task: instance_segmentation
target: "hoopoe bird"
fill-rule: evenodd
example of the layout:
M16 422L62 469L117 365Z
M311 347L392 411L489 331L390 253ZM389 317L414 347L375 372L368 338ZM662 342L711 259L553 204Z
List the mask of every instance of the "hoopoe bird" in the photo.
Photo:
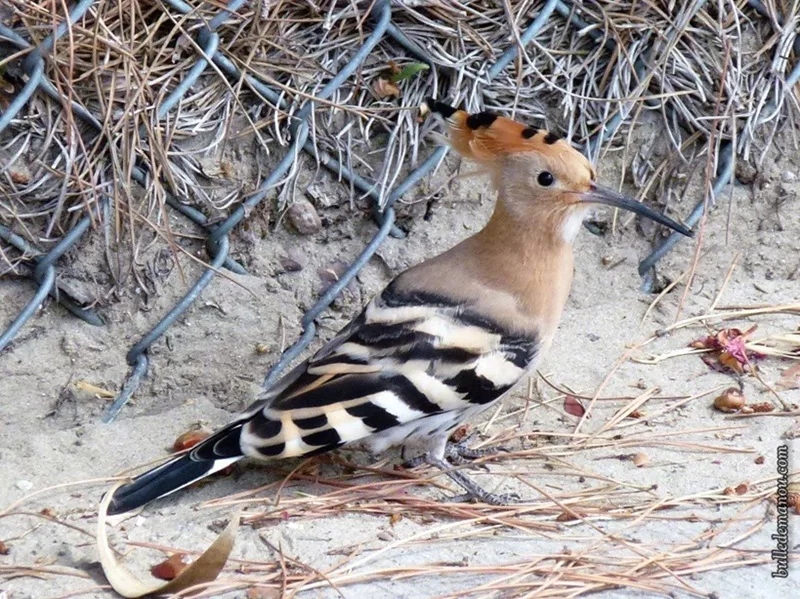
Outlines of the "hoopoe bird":
M598 203L629 210L691 237L689 229L637 202L597 184L595 169L583 155L555 135L488 112L470 114L435 100L427 100L426 109L443 117L448 125L450 146L463 156L476 162L490 175L498 197L487 226L448 251L401 273L347 326L310 358L295 368L228 425L182 455L139 476L116 491L108 513L124 513L182 488L245 457L266 460L312 456L347 445L359 445L374 455L399 445L405 455L442 470L473 499L493 504L505 504L510 498L489 493L452 465L477 456L475 451L448 441L456 426L473 420L497 402L538 363L553 338L570 290L573 273L573 243L586 216Z

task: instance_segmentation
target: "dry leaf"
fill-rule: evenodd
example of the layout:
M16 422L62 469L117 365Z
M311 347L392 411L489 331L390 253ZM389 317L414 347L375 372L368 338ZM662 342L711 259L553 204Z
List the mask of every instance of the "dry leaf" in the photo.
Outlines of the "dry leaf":
M765 413L773 411L775 407L772 403L768 402L760 402L762 403L751 404L750 406L753 412L760 413Z
M28 184L30 181L30 175L28 172L20 170L10 170L9 173L12 181L17 184Z
M706 349L711 351L701 355L701 359L711 368L718 371L731 371L741 374L752 368L751 364L753 360L764 356L746 349L747 338L756 330L757 326L755 325L744 332L737 328L723 329L712 335L692 341L689 346L695 349Z
M561 512L558 517L557 515L556 521L561 522L574 521L578 519L577 516L573 515L572 513L566 512Z
M745 406L746 400L743 394L736 387L731 387L726 390L719 396L715 398L713 404L716 409L726 413L735 412L742 409Z
M646 454L640 452L640 453L635 454L633 458L633 462L636 467L642 467L649 463L649 459Z
M378 98L382 99L389 97L400 97L401 93L400 88L395 83L383 78L378 78L373 85L373 89Z
M567 395L564 401L564 410L569 414L578 417L582 417L585 413L585 409L582 404L578 399L571 395Z
M152 576L160 579L169 581L174 579L184 570L188 567L191 562L191 557L185 554L177 553L152 567L150 571Z
M175 441L173 445L174 451L182 451L190 448L196 445L210 436L207 432L200 430L193 430L181 434Z
M75 387L80 390L88 392L93 394L99 397L108 398L114 398L116 395L116 393L97 386L82 380L80 380L75 383Z
M114 553L109 546L106 527L108 507L115 491L127 481L120 481L109 490L104 497L99 509L97 531L97 547L103 572L114 590L121 596L132 599L154 594L177 593L192 586L213 581L217 578L232 551L240 520L240 511L235 512L227 526L208 549L171 581L165 583L141 582L119 563Z
M454 443L458 443L462 441L467 437L470 426L469 424L463 424L456 428L450 436L449 440Z

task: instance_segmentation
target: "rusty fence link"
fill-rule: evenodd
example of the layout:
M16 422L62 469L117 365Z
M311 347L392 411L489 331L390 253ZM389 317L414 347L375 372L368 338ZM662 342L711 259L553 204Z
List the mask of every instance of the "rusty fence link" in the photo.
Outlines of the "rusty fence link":
M403 237L403 232L395 226L394 203L440 164L448 150L438 147L381 201L377 183L359 175L338 159L317 148L310 137L309 119L315 108L315 100L327 100L355 72L375 47L387 37L416 58L448 77L447 69L437 65L431 56L407 37L392 21L392 6L390 0L376 0L371 10L372 31L341 70L332 77L313 98L301 105L290 122L291 146L276 167L248 197L222 222L211 224L202 212L183 203L167 190L165 203L207 231L206 248L210 265L181 299L128 352L126 358L131 370L118 396L104 414L103 422L112 421L138 387L148 368L148 349L187 310L222 267L241 275L246 270L231 258L229 235L284 177L303 151L313 155L322 165L373 201L373 215L380 228L345 272L301 318L302 333L271 368L264 379L265 387L275 382L283 370L305 350L316 335L315 320L354 278L388 236ZM94 325L103 325L102 319L92 311L82 308L56 285L56 263L61 256L75 245L91 225L92 215L87 214L47 254L9 229L0 225L0 238L35 263L30 276L39 287L33 297L0 336L0 353L7 346L49 294L82 320ZM219 50L219 27L247 1L230 0L209 22L201 22L194 41L201 52L194 65L158 108L157 117L163 119L213 63L215 71L224 74L235 84L243 81L265 100L282 109L289 107L283 96L253 74L243 72ZM80 0L69 10L68 19L35 48L14 30L0 23L0 39L20 50L30 50L22 65L28 80L0 116L0 133L7 127L35 93L39 90L63 104L64 100L45 74L45 55L52 50L55 42L95 4L96 0ZM561 0L547 0L519 37L518 44L526 45L538 34L555 12L579 30L588 26L575 12L575 6ZM616 113L583 149L594 159L604 140L610 138L632 110L621 105ZM673 234L641 262L638 272L645 277L645 289L652 285L654 264L678 242L679 236ZM733 148L728 146L722 149L713 194L718 195L731 180ZM490 83L517 55L520 46L512 44L495 63L486 69L484 83ZM74 101L69 105L74 114L100 134L102 126L95 116ZM132 178L146 188L151 177L148 165L139 163L133 169ZM163 0L175 12L193 19L193 7L180 0ZM95 220L102 221L110 207L111 198L101 197L96 206ZM692 227L700 218L707 203L704 197L685 220ZM800 68L795 67L787 84L789 90L800 77ZM597 44L604 40L599 31L589 29L588 33ZM647 68L644 60L634 66L640 77ZM613 50L613 40L605 42Z

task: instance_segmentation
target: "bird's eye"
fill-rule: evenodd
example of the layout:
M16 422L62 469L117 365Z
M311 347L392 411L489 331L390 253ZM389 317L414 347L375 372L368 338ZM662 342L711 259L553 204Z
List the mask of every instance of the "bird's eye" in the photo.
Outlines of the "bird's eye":
M542 171L538 176L537 180L539 184L543 187L549 187L554 183L555 179L551 172L546 171Z

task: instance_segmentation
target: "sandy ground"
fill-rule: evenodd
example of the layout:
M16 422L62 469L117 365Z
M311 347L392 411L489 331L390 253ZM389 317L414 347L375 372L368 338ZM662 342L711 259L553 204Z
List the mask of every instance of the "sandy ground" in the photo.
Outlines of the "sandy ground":
M668 584L673 597L800 597L800 567L794 562L789 580L771 579L775 509L769 498L775 487L777 446L795 446L796 418L769 416L735 420L711 408L715 391L738 383L732 375L712 371L696 356L680 356L651 365L625 360L603 389L599 400L580 433L600 431L617 410L655 386L654 397L640 406L641 419L626 419L599 435L607 441L594 447L564 449L579 419L564 412L564 398L539 379L530 398L525 384L516 389L490 423L474 423L476 440L517 436L506 445L527 455L487 461L490 474L474 472L487 487L517 492L532 509L515 524L445 514L365 492L362 502L346 503L323 515L314 510L313 496L337 491L319 478L350 484L401 480L351 471L325 460L311 467L311 480L290 480L281 490L282 503L275 507L275 484L258 493L246 513L268 512L270 516L240 530L233 558L276 565L280 546L293 572L330 569L347 560L366 581L304 590L300 597L409 597L464 596L466 590L508 577L512 571L479 567L539 564L529 581L558 583L559 572L584 560L587 573L612 573L620 560L650 559L657 564L680 552L685 567L642 568L638 586L602 591L600 597L659 597L656 584ZM218 427L251 401L282 344L296 339L301 311L313 303L323 284L318 271L352 259L376 229L368 217L353 209L322 173L318 183L332 195L331 206L318 206L325 225L320 233L305 237L268 223L266 213L258 211L234 238L234 248L247 263L250 276L217 277L192 308L151 350L151 371L139 391L112 425L98 419L109 402L75 386L82 381L117 392L128 371L124 352L168 310L187 285L157 244L149 254L156 293L147 297L140 290L102 309L109 325L97 329L75 320L55 304L47 303L0 358L0 507L0 537L9 551L0 557L0 597L45 599L81 592L86 597L111 597L100 568L93 539L97 502L112 475L165 456L175 437L199 423ZM681 312L681 319L705 313L716 296L737 251L742 254L717 307L785 304L800 299L800 219L796 197L800 188L787 172L800 176L788 141L751 186L737 185L710 218L695 279ZM583 232L577 244L575 282L558 336L540 371L553 383L590 397L630 345L673 322L685 288L680 284L641 322L654 296L642 294L635 264L650 248L639 227L600 237ZM389 239L342 298L319 319L321 341L331 336L398 271L446 248L478 228L489 216L493 198L483 182L457 180L435 198L403 209L411 230L407 240ZM198 552L209 544L233 507L199 504L280 481L297 463L266 467L247 463L228 475L156 503L113 531L112 542L141 541ZM93 236L60 268L66 282L90 295L103 289L100 236ZM699 324L662 337L632 354L639 359L680 349L708 330ZM0 285L0 323L7 323L33 292L30 283L11 280ZM796 315L776 314L726 322L726 326L760 325L756 336L795 331L800 324ZM659 274L674 280L691 265L694 243L684 243L660 265ZM442 501L455 490L439 475L436 483L408 488L409 496ZM159 550L138 548L125 561L141 575L164 557ZM760 379L773 386L791 362L770 358L760 362ZM741 380L749 403L771 401L770 392L752 376ZM587 503L570 503L585 519L565 522L562 500L585 492ZM259 576L257 569L234 564L221 577L230 582ZM300 272L282 272L281 259L290 249L306 263ZM762 563L738 567L713 561L734 547L736 559ZM456 164L450 159L426 189L436 189ZM674 211L686 213L699 193L696 184ZM369 575L383 568L407 568L414 576ZM604 161L601 178L614 182L615 156ZM720 490L747 482L743 495L725 496ZM184 274L190 281L199 268L183 259ZM799 390L784 390L783 399L800 404ZM339 456L366 465L365 457L344 450ZM648 461L637 468L630 456L642 453ZM419 188L405 199L424 199L426 188ZM527 589L511 587L504 596L522 596ZM796 540L800 516L790 517ZM224 596L245 597L243 588ZM699 396L676 407L681 398ZM366 514L365 503L379 508Z

